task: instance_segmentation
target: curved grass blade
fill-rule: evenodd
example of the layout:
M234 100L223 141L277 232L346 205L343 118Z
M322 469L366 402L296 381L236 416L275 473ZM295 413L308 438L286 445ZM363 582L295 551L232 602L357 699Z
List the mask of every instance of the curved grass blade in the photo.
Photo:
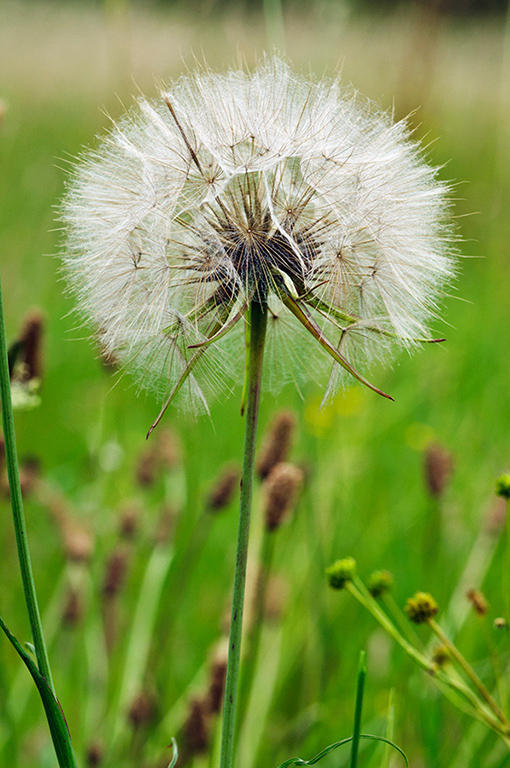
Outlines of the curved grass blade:
M351 736L328 746L308 761L298 757L291 758L283 762L278 768L287 768L292 765L299 766L309 766L314 765L339 747L351 743L354 737ZM369 734L359 734L359 739L376 741L384 743L395 749L402 757L407 768L409 768L409 763L405 752L396 744L385 737Z
M334 346L324 335L319 327L303 305L291 296L287 292L281 291L280 295L282 300L285 305L333 358L338 363L355 378L370 389L380 395L388 399L393 401L392 397L381 390L364 378Z
M36 664L23 648L17 639L10 631L0 617L0 627L3 631L28 669L38 689L45 711L53 743L60 768L77 768L77 765L67 724L59 702L53 693L46 679L40 672Z
M173 755L172 760L169 765L168 768L174 768L177 762L179 754L176 740L172 737L171 741L171 745L173 750Z

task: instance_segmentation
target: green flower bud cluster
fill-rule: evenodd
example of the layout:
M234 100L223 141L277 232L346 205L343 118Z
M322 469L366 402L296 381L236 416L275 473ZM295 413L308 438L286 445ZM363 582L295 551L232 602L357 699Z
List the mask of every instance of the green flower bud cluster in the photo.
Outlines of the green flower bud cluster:
M405 607L405 611L410 621L417 624L425 623L436 615L438 611L438 606L434 598L429 593L421 592L417 592L413 597L408 599Z
M356 573L356 561L351 556L343 559L338 560L326 569L326 573L331 587L339 590L344 588L347 581L352 581Z
M496 481L496 494L506 499L510 499L510 473L505 473L500 475Z

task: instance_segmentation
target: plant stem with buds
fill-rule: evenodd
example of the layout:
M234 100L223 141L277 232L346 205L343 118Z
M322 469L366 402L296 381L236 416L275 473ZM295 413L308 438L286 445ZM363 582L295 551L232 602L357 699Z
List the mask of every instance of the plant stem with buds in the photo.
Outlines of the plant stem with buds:
M267 319L267 307L253 299L249 312L249 357L248 364L246 420L237 547L234 579L228 655L223 716L220 768L232 768L234 747L236 706L238 684L247 560L256 439L260 397L260 387Z
M448 649L453 657L473 684L482 698L483 698L490 708L508 731L509 725L507 718L471 666L460 652L455 645L441 628L434 619L429 619L428 624L440 640Z

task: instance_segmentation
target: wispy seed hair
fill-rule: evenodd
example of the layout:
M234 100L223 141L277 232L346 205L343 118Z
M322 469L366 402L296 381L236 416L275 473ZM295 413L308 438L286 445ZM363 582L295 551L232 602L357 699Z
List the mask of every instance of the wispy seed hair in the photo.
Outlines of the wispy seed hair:
M364 366L373 358L386 359L391 347L411 347L425 334L429 320L437 314L438 299L455 271L448 217L448 188L427 163L404 122L394 123L390 116L334 79L317 80L294 73L284 62L272 59L263 61L253 72L229 71L219 74L204 69L180 78L151 103L143 99L77 164L70 176L62 209L67 235L63 257L67 279L86 319L95 327L103 353L132 369L140 384L163 397L179 390L180 405L207 409L210 396L229 389L242 377L244 346L242 329L248 305L254 297L269 306L265 385L277 389L290 379L298 386L330 369L326 396L333 395L352 366ZM316 338L327 338L334 363ZM296 307L305 313L307 324L296 320Z

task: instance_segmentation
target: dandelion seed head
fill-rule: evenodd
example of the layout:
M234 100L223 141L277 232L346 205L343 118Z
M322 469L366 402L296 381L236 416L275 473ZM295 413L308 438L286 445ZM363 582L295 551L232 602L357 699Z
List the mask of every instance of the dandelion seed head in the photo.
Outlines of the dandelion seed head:
M268 306L265 384L276 389L292 378L299 388L309 377L329 370L328 397L341 385L346 371L316 342L319 335L330 340L335 351L354 365L365 367L373 358L385 359L394 346L412 347L437 311L438 298L455 271L447 217L447 187L426 162L404 123L393 123L389 116L333 80L315 80L295 74L279 59L264 60L252 73L200 71L180 78L154 102L142 100L73 169L62 208L67 234L64 258L66 275L86 319L95 326L103 351L133 370L141 386L164 396L180 382L180 405L206 407L210 396L230 387L242 376L244 355L243 321L249 301L256 300Z

